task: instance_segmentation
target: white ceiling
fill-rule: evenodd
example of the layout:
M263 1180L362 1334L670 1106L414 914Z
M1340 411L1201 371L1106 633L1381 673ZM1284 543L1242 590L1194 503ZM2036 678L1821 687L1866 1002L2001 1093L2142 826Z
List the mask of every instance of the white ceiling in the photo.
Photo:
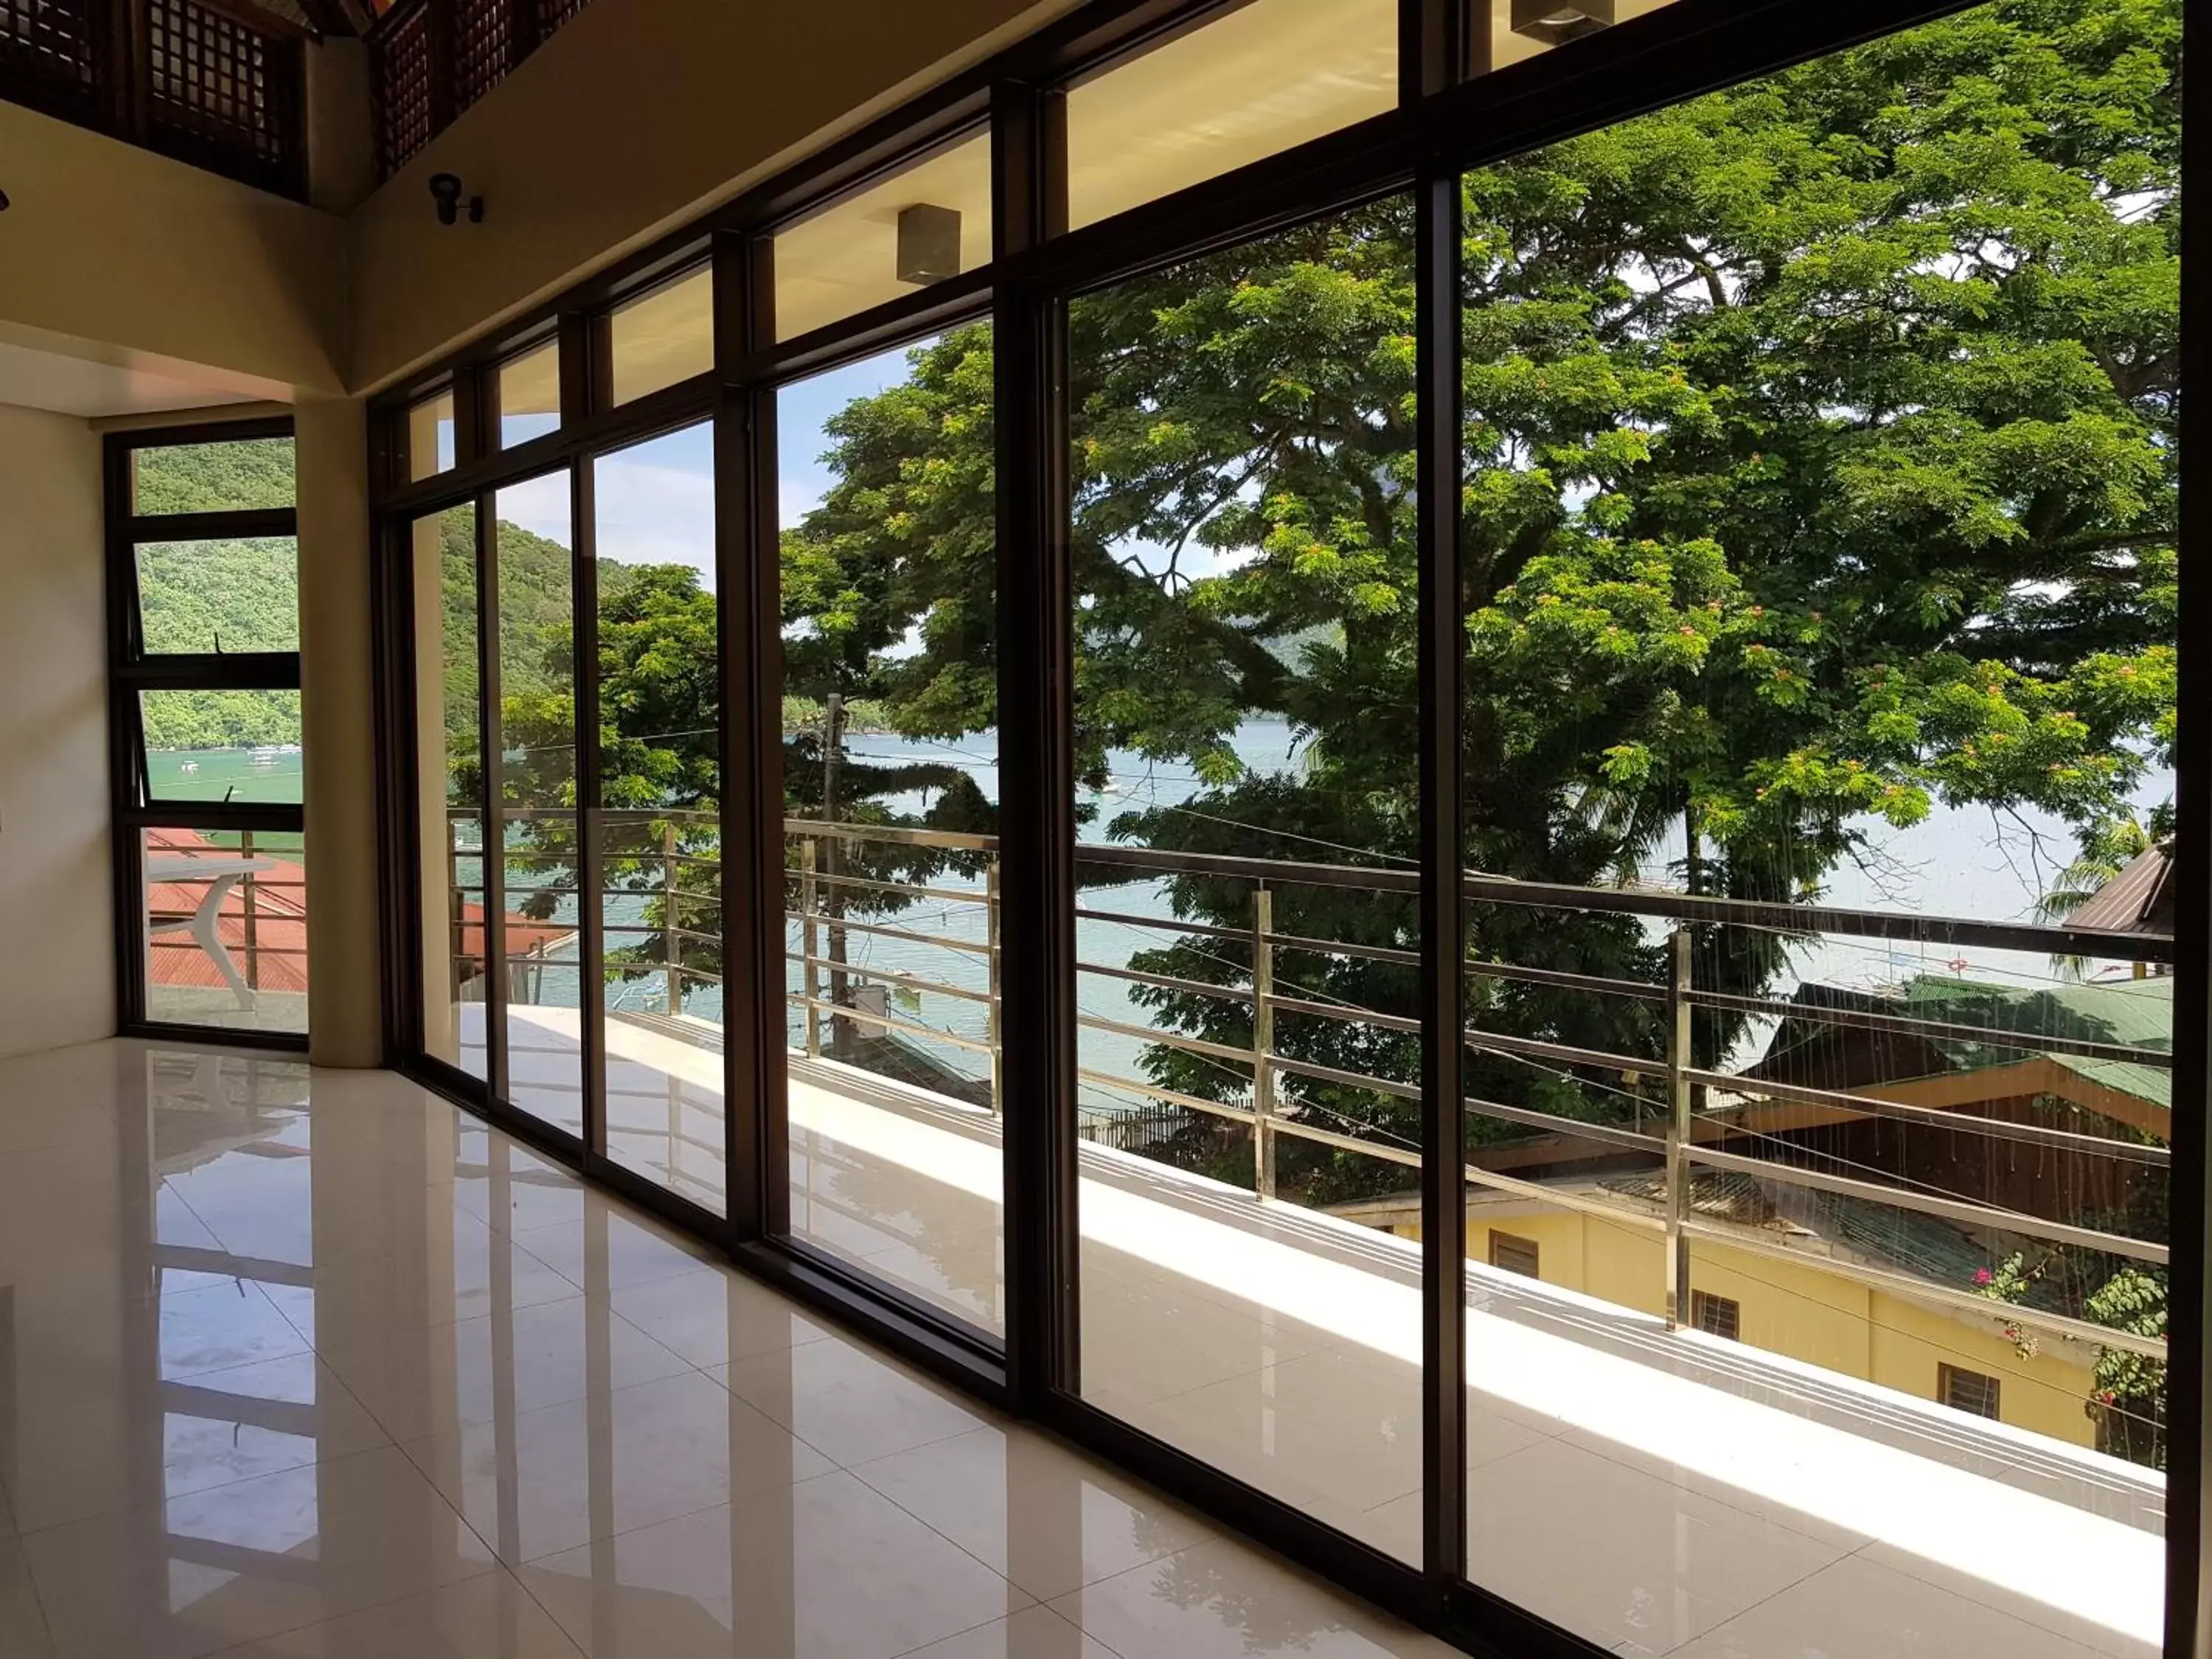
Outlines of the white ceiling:
M0 403L89 418L163 412L234 404L268 395L258 381L251 386L166 364L157 368L126 362L97 361L0 340Z

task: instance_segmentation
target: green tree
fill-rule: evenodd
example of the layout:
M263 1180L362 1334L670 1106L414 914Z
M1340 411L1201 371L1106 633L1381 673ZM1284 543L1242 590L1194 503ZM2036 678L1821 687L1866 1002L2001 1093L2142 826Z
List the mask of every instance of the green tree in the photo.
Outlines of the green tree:
M2095 842L2173 736L2179 10L2172 0L1998 0L1992 5L1470 174L1464 185L1468 865L1515 878L1601 883L1671 855L1700 892L1807 900L1864 846L1869 817L1908 826L1938 802L2054 811ZM1325 842L1395 864L1414 851L1412 239L1403 204L1386 201L1119 285L1072 307L1079 765L1097 784L1111 750L1191 766L1208 787L1186 810L1120 815L1097 828L1167 846L1289 855ZM915 350L909 381L838 416L825 504L786 537L787 617L841 690L879 699L897 731L948 738L994 726L989 333L975 326ZM1497 907L1475 917L1474 955L1540 966L1656 977L1655 950L1634 924ZM1483 978L1483 1023L1559 1041L1654 1054L1658 1033L1638 1005ZM1577 1118L1636 1112L1618 1077L1474 1055L1478 1091ZM1292 886L1276 900L1281 931L1404 948L1413 941L1407 907ZM1411 1006L1410 975L1389 963L1292 952L1279 969L1321 995L1389 1012ZM1409 1078L1413 1041L1380 1028L1304 1021L1283 1046L1317 1062ZM1784 966L1784 940L1734 934L1700 941L1707 982L1756 988ZM1295 1107L1405 1138L1412 1114L1389 1097L1295 1080ZM1164 1024L1231 1042L1249 1034L1237 1002L1148 991ZM1302 748L1292 772L1248 774L1231 739L1255 715L1288 720ZM1234 947L1205 940L1151 953L1140 965L1218 984L1248 972ZM1193 878L1176 885L1179 908L1220 926L1248 921L1249 885ZM1241 1086L1218 1065L1162 1045L1146 1061L1157 1079L1217 1098ZM1339 1196L1387 1173L1334 1153L1304 1176L1312 1197ZM1714 1020L1698 1036L1709 1056L1731 1035Z

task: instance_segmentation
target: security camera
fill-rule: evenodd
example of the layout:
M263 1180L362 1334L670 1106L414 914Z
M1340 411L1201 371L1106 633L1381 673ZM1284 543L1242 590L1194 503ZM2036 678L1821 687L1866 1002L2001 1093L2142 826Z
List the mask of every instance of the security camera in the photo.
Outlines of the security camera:
M453 173L439 173L429 178L428 187L434 201L439 222L449 226L457 222L462 205L463 180ZM466 204L467 217L471 223L482 222L483 216L483 198L478 195L468 197Z

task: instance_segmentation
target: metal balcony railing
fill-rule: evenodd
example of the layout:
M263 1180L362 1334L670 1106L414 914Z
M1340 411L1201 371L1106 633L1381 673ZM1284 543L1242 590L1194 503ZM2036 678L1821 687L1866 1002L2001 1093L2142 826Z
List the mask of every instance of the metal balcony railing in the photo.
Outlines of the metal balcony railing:
M1577 1046L1469 1023L1462 1033L1470 1054L1514 1056L1565 1074L1663 1082L1651 1124L1589 1121L1470 1095L1467 1112L1650 1160L1659 1196L1650 1204L1564 1189L1468 1162L1467 1184L1664 1236L1669 1322L1689 1322L1689 1244L1694 1240L1786 1261L1877 1289L2054 1335L2163 1359L2166 1341L2046 1308L1996 1302L1972 1288L1789 1242L1784 1234L1705 1212L1692 1201L1699 1170L1893 1207L1994 1239L2075 1249L2155 1267L2169 1260L2164 1239L2054 1218L1937 1190L1905 1177L1817 1166L1838 1160L1813 1152L1802 1164L1729 1149L1721 1141L1759 1142L1736 1117L1748 1102L1786 1103L1975 1137L2033 1153L2162 1172L2172 1160L2163 1139L2090 1133L2051 1122L1741 1074L1694 1060L1692 1016L1701 1008L1755 1019L1800 1018L1871 1033L2171 1071L2171 1049L2086 1036L1780 1000L1699 986L1694 969L1699 930L1747 928L1808 936L2171 963L2171 938L1820 906L1764 903L1638 889L1553 885L1468 873L1469 903L1632 916L1665 931L1667 975L1660 983L1470 957L1469 979L1527 984L1653 1004L1662 1013L1661 1051L1638 1054ZM793 818L786 820L788 949L801 1050L811 1059L839 1050L839 1030L896 1036L985 1057L989 1111L1001 1110L998 842L987 836ZM1413 872L1086 843L1075 848L1078 867L1135 877L1199 876L1250 883L1252 925L1239 928L1082 902L1077 919L1224 945L1248 956L1232 985L1079 959L1081 974L1247 1006L1251 1041L1232 1043L1084 1012L1081 1029L1200 1057L1232 1073L1246 1085L1247 1101L1217 1100L1087 1064L1079 1081L1155 1105L1170 1125L1206 1117L1249 1129L1255 1194L1275 1194L1280 1142L1291 1138L1419 1170L1422 1151L1395 1139L1330 1127L1285 1089L1301 1079L1418 1103L1419 1088L1389 1077L1324 1066L1283 1051L1276 1037L1279 1015L1417 1034L1420 1022L1406 1012L1302 994L1276 971L1283 952L1353 957L1418 969L1416 950L1279 932L1274 898L1284 887L1329 887L1373 894L1418 892ZM619 855L633 872L654 864L658 884L604 888L605 896L661 902L661 920L607 925L611 968L659 980L665 1012L678 1016L700 988L720 986L717 934L685 926L684 904L715 906L720 859L684 843L716 822L711 812L592 813L597 832L652 833ZM979 886L888 881L844 869L839 849L856 846L922 848L981 860ZM846 915L843 896L865 892L982 910L980 939L898 925L895 914ZM859 998L864 985L938 997L981 1011L981 1029L956 1032ZM947 955L939 975L853 959L854 938L929 947ZM484 850L448 836L449 880L455 892L480 902L483 881L464 879ZM574 812L510 809L509 822L561 820L574 836ZM510 958L509 974L543 972L540 950ZM658 958L635 954L657 939Z

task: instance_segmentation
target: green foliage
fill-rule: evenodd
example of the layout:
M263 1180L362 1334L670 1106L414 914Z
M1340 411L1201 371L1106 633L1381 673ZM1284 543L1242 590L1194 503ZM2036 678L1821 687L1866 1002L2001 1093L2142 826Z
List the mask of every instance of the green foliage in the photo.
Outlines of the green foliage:
M149 543L137 549L139 608L145 650L154 653L293 650L298 646L297 550L290 538L228 541ZM291 440L271 439L141 450L137 453L136 504L140 514L167 514L292 505L294 498ZM146 743L155 750L217 748L297 743L301 736L298 692L238 690L155 693L142 704Z
M1996 3L1469 174L1463 185L1467 864L1488 872L1571 884L1609 881L1687 843L1681 878L1698 892L1812 900L1875 820L1909 826L1936 805L2041 807L2100 837L2173 740L2180 9L2172 0L1994 0ZM1110 750L1188 767L1207 787L1182 808L1115 815L1091 828L1179 848L1398 865L1416 853L1412 223L1403 202L1382 202L1082 296L1071 307L1078 773L1102 786ZM990 335L977 325L915 349L907 383L847 408L830 424L834 487L784 544L792 689L879 699L895 731L948 739L996 724ZM1655 979L1661 964L1635 924L1494 907L1473 919L1472 955L1530 965ZM1547 988L1479 979L1476 1024L1655 1057L1661 1036L1647 1010ZM1568 1118L1630 1119L1649 1108L1648 1085L1474 1053L1474 1090ZM1289 884L1275 896L1278 931L1407 950L1418 944L1410 904ZM1400 1013L1413 1007L1413 975L1392 963L1287 952L1277 969L1316 999ZM1283 1053L1409 1082L1418 1074L1410 1037L1310 1018L1278 1030ZM1286 1079L1291 1109L1404 1143L1413 1114L1389 1096ZM1700 939L1700 976L1717 989L1760 989L1785 963L1785 944L1766 935ZM1234 1000L1148 988L1154 1018L1194 1036L1249 1042L1249 1010ZM1249 951L1212 938L1146 953L1137 965L1217 986L1249 983ZM1231 1066L1160 1045L1146 1061L1156 1081L1224 1100L1249 1088ZM1316 1201L1349 1195L1394 1173L1355 1154L1311 1154L1295 1187ZM1219 927L1249 925L1249 884L1188 878L1174 885L1179 913ZM1286 721L1298 757L1279 777L1248 776L1231 745L1243 722ZM1735 1028L1711 1018L1695 1034L1702 1058L1725 1051ZM803 745L787 758L787 780L822 770ZM1482 1118L1476 1140L1524 1132Z
M296 500L293 440L283 437L139 449L135 455L133 499L136 513L145 515L293 507Z
M141 544L137 551L142 624L145 650L153 653L297 650L299 642L297 555L295 541L287 538L235 541Z
M2049 811L2105 854L2148 769L2170 762L2174 732L2179 193L2179 0L1996 0L1973 10L1486 168L1462 184L1465 863L1524 880L1600 884L1685 849L1677 873L1692 891L1785 902L1814 899L1875 821L1905 827L1942 804ZM1404 200L1350 210L1082 296L1070 308L1077 775L1103 791L1114 753L1190 769L1204 787L1179 807L1101 812L1084 830L1178 848L1406 868L1418 851L1413 223ZM914 349L906 383L854 403L829 422L830 489L782 542L787 811L988 831L996 814L959 769L856 759L821 714L833 692L869 727L951 742L998 725L993 339L978 323ZM612 795L647 813L712 802L713 600L682 572L602 573L601 732ZM501 660L513 799L568 804L565 554L501 526ZM1467 945L1474 959L1656 981L1660 953L1634 920L1480 906ZM1663 1042L1653 1005L1478 975L1471 1024L1656 1060ZM1474 1050L1470 1090L1567 1121L1632 1121L1656 1105L1651 1080ZM1273 892L1275 932L1406 953L1420 944L1409 898L1285 883ZM1277 979L1310 1000L1403 1016L1417 1008L1415 975L1399 961L1283 948ZM1298 1018L1278 1023L1278 1052L1316 1066L1415 1083L1418 1043L1383 1024ZM1399 1096L1285 1073L1279 1101L1291 1116L1406 1146L1419 1115ZM1281 1190L1327 1203L1406 1182L1401 1165L1286 1140ZM1147 986L1133 993L1164 1027L1220 1043L1249 1044L1249 1000ZM1699 982L1717 991L1767 988L1788 961L1784 939L1702 933ZM1137 967L1219 989L1249 986L1250 946L1211 935L1140 954ZM1143 1063L1157 1083L1218 1101L1249 1092L1237 1068L1163 1043ZM1190 876L1172 884L1177 914L1226 930L1252 927L1251 883ZM1297 752L1279 773L1248 771L1232 739L1252 720L1280 721ZM965 856L881 848L860 874L910 880ZM1694 1030L1696 1057L1712 1063L1738 1028L1711 1014ZM1478 1146L1528 1131L1484 1116L1469 1125ZM2119 1279L2068 1282L2075 1310Z
M233 748L298 743L301 735L301 693L289 690L220 690L213 691L162 691L146 694L141 706L145 744L152 750Z

